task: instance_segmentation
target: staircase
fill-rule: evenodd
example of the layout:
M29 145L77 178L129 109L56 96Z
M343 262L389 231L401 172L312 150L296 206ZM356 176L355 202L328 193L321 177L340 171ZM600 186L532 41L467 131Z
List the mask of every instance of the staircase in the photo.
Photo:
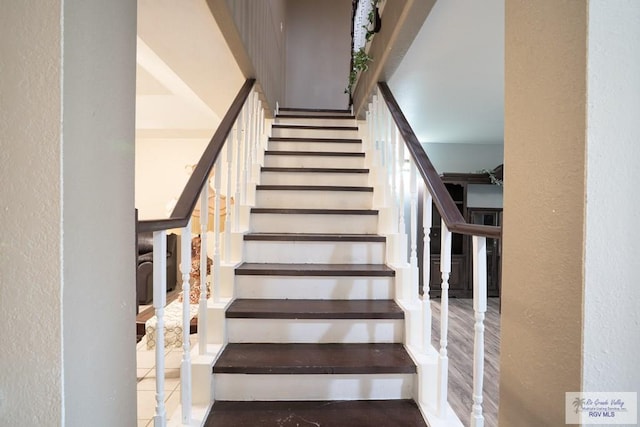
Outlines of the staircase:
M225 313L227 344L213 366L215 402L205 426L427 426L415 401L418 389L416 364L405 349L405 314L395 301L395 271L386 264L387 240L378 231L379 213L375 209L367 162L354 118L344 110L306 110L281 108L274 122L250 218L250 231L243 236L243 262L235 269L234 298Z

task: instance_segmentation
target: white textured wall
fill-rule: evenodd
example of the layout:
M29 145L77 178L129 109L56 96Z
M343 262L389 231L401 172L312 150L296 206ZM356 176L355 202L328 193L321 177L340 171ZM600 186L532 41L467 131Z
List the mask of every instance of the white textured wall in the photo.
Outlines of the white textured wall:
M637 194L640 177L638 162L640 156L640 3L635 0L621 0L614 2L603 0L590 0L589 6L587 141L587 157L586 230L583 363L583 388L587 391L640 391L640 371L637 364L640 351L640 289L636 267L640 256L640 199Z
M504 18L505 0L486 0L482 1L464 0L442 0L436 2L398 67L387 82L421 142L502 144L504 123Z
M469 184L467 187L467 206L471 208L473 207L480 208L503 208L503 187L491 184Z
M0 7L0 142L1 213L0 220L0 317L3 327L0 351L0 426L99 426L134 425L136 412L134 331L135 293L133 198L133 158L135 70L135 5L125 0L107 2L70 0L62 2L1 2Z
M63 118L62 123L63 189L63 326L65 414L66 426L130 426L136 423L135 313L134 152L135 127L136 3L128 0L64 0Z
M426 152L438 173L452 172L467 173L475 173L483 169L491 170L498 166L504 162L504 146L501 144L468 144L446 143L422 143Z
M0 1L0 322L2 326L0 352L0 426L62 426L62 326L61 243L61 189L60 105L61 101L60 14L60 1Z
M208 139L156 139L138 138L136 142L136 199L135 203L140 219L149 219L166 218L171 212L167 210L167 205L173 200L179 197L190 175L186 167L197 163L209 141Z

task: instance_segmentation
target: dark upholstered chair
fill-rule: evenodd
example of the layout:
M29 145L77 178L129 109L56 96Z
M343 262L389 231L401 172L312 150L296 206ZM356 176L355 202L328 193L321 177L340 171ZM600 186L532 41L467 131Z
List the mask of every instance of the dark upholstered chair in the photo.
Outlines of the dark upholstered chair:
M138 253L137 264L136 291L138 304L144 305L152 303L153 295L153 233L149 232L142 232L138 234ZM177 234L167 234L167 264L166 268L167 284L167 291L171 291L175 289L177 281Z

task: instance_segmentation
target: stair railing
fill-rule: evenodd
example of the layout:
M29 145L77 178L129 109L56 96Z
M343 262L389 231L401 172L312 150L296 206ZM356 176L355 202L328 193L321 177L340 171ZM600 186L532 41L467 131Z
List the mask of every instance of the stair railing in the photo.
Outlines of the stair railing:
M188 426L192 419L193 394L192 396L190 329L191 315L190 307L191 239L191 218L196 204L200 201L201 248L200 257L200 292L198 312L198 355L208 354L208 322L207 315L209 302L218 303L220 299L220 290L223 285L220 270L221 262L231 262L233 257L232 232L243 231L242 206L251 201L252 182L259 167L257 153L263 152L261 144L265 144L264 129L265 114L254 85L255 79L249 79L244 83L218 127L187 182L169 218L138 221L138 231L153 232L154 251L153 292L153 305L157 320L155 333L156 405L154 419L154 427L165 427L167 422L164 387L165 353L164 336L166 297L166 241L167 229L181 229L181 271L183 299L182 316L182 356L180 372L181 384L181 423ZM209 196L210 178L213 173L214 190L213 223L214 236L211 296L207 299L207 235L210 207ZM220 195L226 191L224 235L220 234L222 201Z
M407 265L409 273L399 297L405 300L409 306L420 307L422 322L421 338L409 337L409 345L420 349L425 356L431 351L431 311L429 299L430 263L430 234L433 204L442 216L440 265L441 285L440 343L437 352L437 380L435 393L424 391L420 397L422 403L433 410L438 419L444 420L450 417L448 413L448 360L447 351L449 277L451 272L451 252L452 232L472 236L474 331L473 380L473 405L470 412L471 426L479 427L484 425L482 398L484 359L484 319L487 306L487 277L486 238L500 239L502 228L467 223L459 211L385 82L379 82L366 111L368 142L368 152L372 154L372 168L376 185L384 189L377 203L381 206L389 206L393 217L391 233L397 233L400 237L390 258L394 262ZM423 288L421 294L419 285L417 254L418 236L418 184L423 185L423 220L422 225L424 233L423 250ZM406 232L404 208L407 195L409 197L410 225L408 236ZM409 195L405 194L404 176L407 171L409 176ZM422 180L418 183L418 172Z

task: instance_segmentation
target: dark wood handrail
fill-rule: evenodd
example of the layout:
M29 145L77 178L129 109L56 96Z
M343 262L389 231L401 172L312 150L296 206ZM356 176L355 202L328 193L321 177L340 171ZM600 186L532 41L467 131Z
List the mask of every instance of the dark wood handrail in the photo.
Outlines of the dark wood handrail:
M183 190L169 218L139 221L139 231L157 231L183 227L187 225L201 193L202 189L207 182L212 169L241 110L255 83L255 79L248 79L241 88L207 146Z
M461 234L482 236L499 239L501 235L501 227L467 223L459 211L441 179L397 103L386 82L379 82L378 87L402 137L431 195L438 211L450 231Z

